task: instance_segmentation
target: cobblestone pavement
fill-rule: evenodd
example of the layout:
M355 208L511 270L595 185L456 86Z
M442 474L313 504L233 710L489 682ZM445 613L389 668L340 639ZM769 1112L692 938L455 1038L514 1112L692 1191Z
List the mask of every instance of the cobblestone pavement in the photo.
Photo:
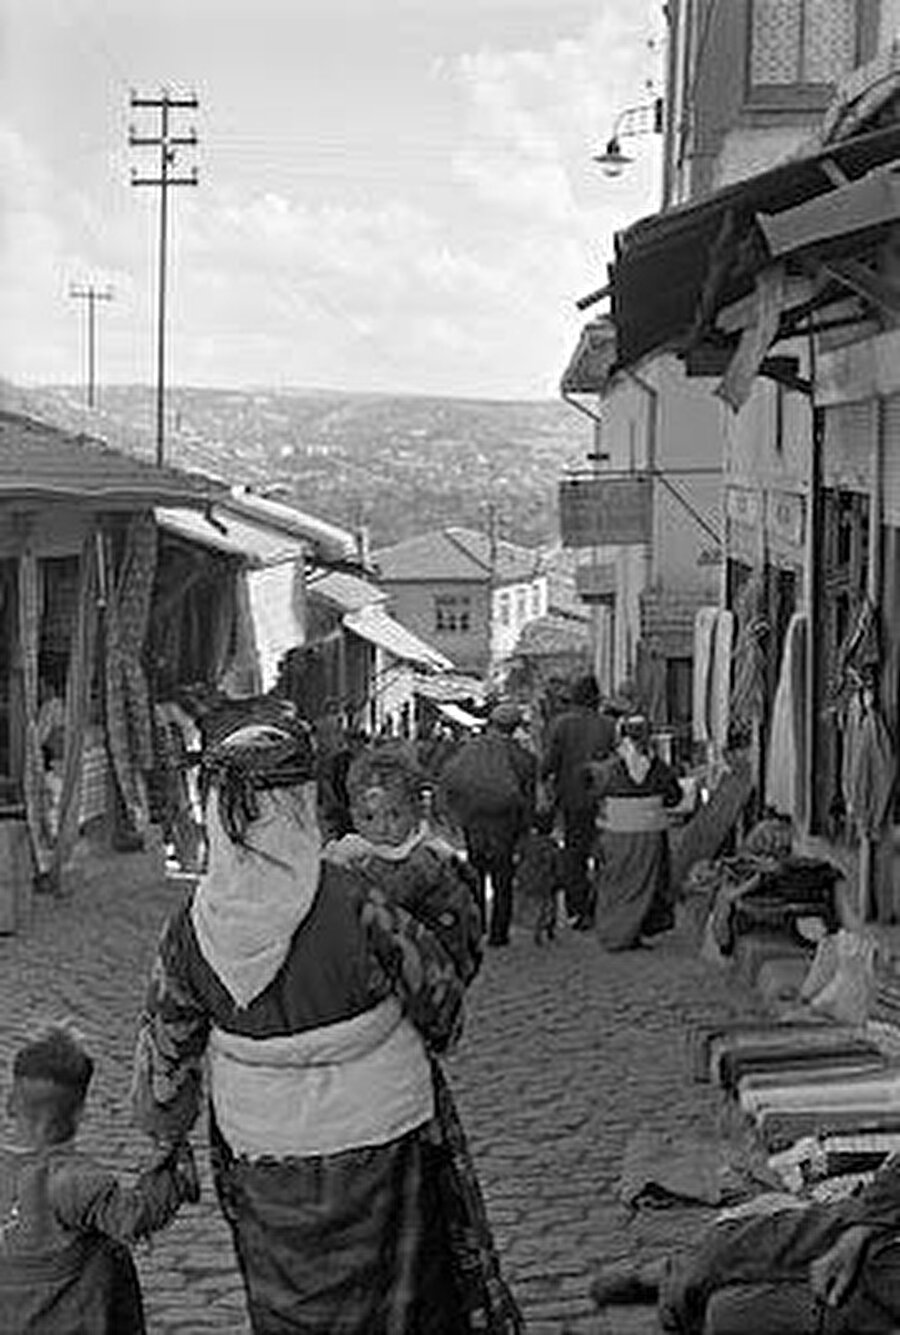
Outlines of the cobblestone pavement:
M714 1129L717 1113L711 1089L690 1082L685 1037L693 1026L734 1013L747 1000L695 958L690 941L676 933L666 944L622 955L606 955L590 935L566 931L556 943L538 949L522 934L508 950L492 952L473 990L463 1045L447 1065L477 1162L504 1267L535 1335L635 1335L657 1329L650 1314L620 1308L612 1318L593 1315L587 1287L599 1261L651 1256L690 1242L710 1216L702 1210L671 1209L629 1217L615 1202L613 1188L627 1136L642 1122L658 1128ZM153 943L164 916L184 891L157 878L142 855L108 855L101 870L68 901L37 900L29 931L0 939L0 1057L3 1100L12 1050L39 1018L67 1016L80 1026L99 1061L83 1145L109 1165L127 1171L137 1163L144 1147L128 1120L128 1082L133 1032ZM151 1331L160 1335L197 1335L210 1331L246 1335L248 1328L227 1232L215 1205L203 1154L204 1199L138 1255Z

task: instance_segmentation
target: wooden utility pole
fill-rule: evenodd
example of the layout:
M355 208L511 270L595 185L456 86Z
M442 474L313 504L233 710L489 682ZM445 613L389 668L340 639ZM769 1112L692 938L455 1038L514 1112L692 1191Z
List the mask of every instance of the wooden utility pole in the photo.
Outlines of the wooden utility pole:
M199 105L196 95L177 97L164 89L158 97L142 97L132 92L131 107L159 110L160 116L160 133L154 136L139 136L132 127L129 132L129 144L133 147L158 147L160 152L158 177L142 177L132 168L132 186L156 186L160 191L159 257L157 328L156 443L156 458L158 466L162 466L165 459L165 343L168 194L169 186L198 185L198 172L195 165L189 175L173 175L178 146L196 147L198 140L196 130L192 128L187 135L174 135L170 129L170 114L173 110L196 109Z
M101 301L109 301L113 299L113 291L109 288L96 288L90 284L86 286L70 286L69 298L85 300L87 304L87 406L93 409L96 405L96 358L95 354L96 344L96 302Z

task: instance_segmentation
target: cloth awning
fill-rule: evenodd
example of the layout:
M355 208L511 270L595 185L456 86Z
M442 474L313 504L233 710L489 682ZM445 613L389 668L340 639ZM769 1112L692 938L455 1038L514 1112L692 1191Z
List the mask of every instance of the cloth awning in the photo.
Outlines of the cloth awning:
M303 541L260 523L256 523L223 510L218 506L205 513L172 508L156 509L156 519L160 528L180 538L244 560L249 567L259 569L283 563L305 560L308 548Z
M617 342L617 368L627 367L656 351L685 351L699 328L721 308L751 293L757 277L772 261L756 214L777 215L835 190L831 162L850 183L900 157L900 123L827 146L810 155L786 161L762 173L719 190L703 200L644 218L616 236L611 302Z
M422 640L387 613L379 604L373 604L344 616L343 623L347 630L381 648L396 658L431 670L440 671L452 668L452 661Z
M470 713L452 702L437 703L437 710L451 722L471 730L484 727L484 720Z
M437 704L465 701L471 701L479 705L484 702L486 694L486 683L480 679L456 672L449 671L437 674L417 677L415 685L416 694Z

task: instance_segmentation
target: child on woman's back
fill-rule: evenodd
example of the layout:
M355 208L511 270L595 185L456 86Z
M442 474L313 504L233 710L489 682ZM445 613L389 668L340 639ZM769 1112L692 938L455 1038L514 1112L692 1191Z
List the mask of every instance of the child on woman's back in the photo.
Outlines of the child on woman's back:
M95 1064L80 1043L65 1027L51 1027L21 1048L13 1060L13 1082L6 1109L15 1127L14 1143L0 1145L0 1330L5 1335L71 1335L75 1331L96 1335L143 1335L145 1328L141 1295L135 1266L127 1245L170 1223L181 1203L199 1199L199 1186L189 1145L167 1148L131 1189L122 1187L115 1176L76 1148L76 1136Z

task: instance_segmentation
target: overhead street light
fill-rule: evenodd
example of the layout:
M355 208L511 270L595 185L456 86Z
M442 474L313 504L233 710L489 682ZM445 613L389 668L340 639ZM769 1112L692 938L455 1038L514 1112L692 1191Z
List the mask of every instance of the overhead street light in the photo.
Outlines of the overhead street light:
M602 153L593 155L593 160L600 165L605 175L614 178L619 176L635 159L624 152L621 142L623 138L663 132L664 124L664 101L662 97L658 97L649 102L626 108L617 116L612 133Z

